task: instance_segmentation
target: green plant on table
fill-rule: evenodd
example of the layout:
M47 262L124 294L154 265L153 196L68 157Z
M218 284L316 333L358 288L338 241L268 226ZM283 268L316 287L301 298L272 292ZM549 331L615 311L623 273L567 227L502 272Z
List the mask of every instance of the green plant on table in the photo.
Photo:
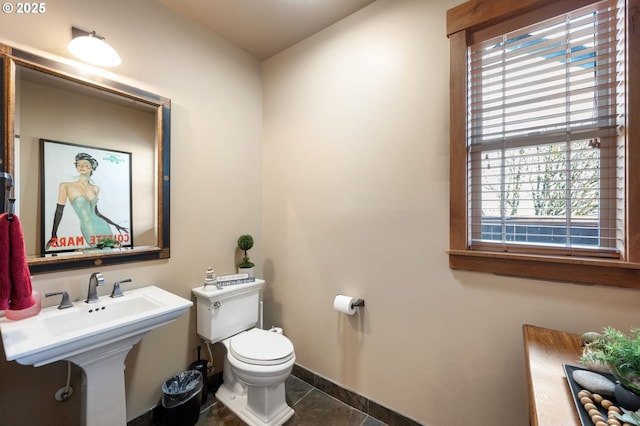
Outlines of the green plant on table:
M622 408L623 414L614 413L615 417L619 420L631 425L640 426L640 410L634 412L626 409Z
M635 328L630 330L630 336L624 333L611 327L606 327L601 336L588 343L580 359L583 364L587 365L599 362L608 365L616 378L620 383L633 392L640 395L640 328Z

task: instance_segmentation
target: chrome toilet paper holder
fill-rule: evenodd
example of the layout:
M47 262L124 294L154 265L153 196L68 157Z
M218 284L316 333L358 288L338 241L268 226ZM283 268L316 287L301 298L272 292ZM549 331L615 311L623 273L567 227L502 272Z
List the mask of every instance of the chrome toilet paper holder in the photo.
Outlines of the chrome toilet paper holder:
M352 302L351 307L352 308L363 306L365 305L364 299L357 299Z

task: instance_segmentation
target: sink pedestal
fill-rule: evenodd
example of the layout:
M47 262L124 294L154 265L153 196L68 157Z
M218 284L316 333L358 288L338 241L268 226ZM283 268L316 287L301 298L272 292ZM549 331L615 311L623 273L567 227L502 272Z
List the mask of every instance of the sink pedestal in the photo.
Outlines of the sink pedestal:
M125 385L124 379L125 358L132 347L141 340L142 335L137 335L119 342L112 347L104 347L73 356L67 359L82 368L83 374L82 390L83 394L81 416L82 426L102 426L127 425L126 410Z

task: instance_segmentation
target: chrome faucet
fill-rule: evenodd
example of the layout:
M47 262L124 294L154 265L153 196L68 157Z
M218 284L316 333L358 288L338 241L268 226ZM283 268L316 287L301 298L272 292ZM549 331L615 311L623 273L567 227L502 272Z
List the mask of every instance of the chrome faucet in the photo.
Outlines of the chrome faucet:
M97 272L91 274L91 276L89 281L88 294L87 298L84 302L89 303L97 302L99 299L97 291L97 287L104 285L104 279L101 273Z

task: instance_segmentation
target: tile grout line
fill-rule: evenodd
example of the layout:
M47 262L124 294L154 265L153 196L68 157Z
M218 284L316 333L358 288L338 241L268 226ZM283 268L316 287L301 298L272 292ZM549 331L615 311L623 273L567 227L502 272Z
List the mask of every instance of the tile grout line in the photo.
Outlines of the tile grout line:
M301 401L311 393L311 392L316 388L312 387L307 392L294 403L293 406L294 407Z
M336 397L327 393L320 389L316 387L312 387L312 388L305 396L305 397L314 390L322 393L328 397L346 406L351 410L360 413L364 415L364 419L360 425L361 426L366 422L369 417L374 419L379 422L386 425L386 423L383 423L381 420L377 419L366 412L364 412L350 405ZM304 398L303 396L298 402ZM293 405L295 406L297 404L297 403Z
M421 423L406 416L353 391L349 390L334 382L298 364L295 363L292 375L306 382L320 391L343 403L373 419L386 425L393 424L400 424L408 426L421 426ZM341 395L333 395L324 390L327 384L340 390L358 398L362 398L361 401L365 406L366 412L361 410L349 401L350 398L343 399ZM382 421L383 417L386 421Z

